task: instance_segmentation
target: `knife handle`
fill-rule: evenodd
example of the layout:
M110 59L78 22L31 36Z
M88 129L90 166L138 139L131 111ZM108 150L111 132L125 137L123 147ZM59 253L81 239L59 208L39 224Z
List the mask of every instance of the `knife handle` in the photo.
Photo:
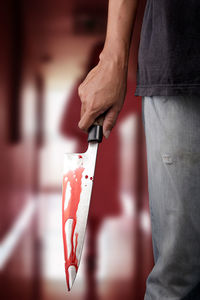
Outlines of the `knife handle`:
M100 115L95 121L93 125L89 128L88 137L88 142L96 142L101 143L103 138L103 127L104 115Z

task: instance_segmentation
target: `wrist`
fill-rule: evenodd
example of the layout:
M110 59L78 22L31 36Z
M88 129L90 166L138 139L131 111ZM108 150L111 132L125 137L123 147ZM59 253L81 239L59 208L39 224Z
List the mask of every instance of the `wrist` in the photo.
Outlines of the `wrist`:
M126 71L128 67L128 50L126 50L123 48L108 47L104 47L104 48L100 54L99 56L100 62L101 63L105 64L114 65L123 70Z

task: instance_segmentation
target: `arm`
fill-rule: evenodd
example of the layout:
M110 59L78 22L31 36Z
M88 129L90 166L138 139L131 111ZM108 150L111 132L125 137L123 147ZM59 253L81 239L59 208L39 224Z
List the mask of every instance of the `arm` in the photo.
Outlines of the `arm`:
M109 0L107 27L106 37L104 47L99 57L99 62L96 67L91 70L78 88L79 95L82 103L81 110L81 118L79 124L79 128L85 131L87 131L97 117L101 114L105 113L105 117L103 125L103 132L105 137L109 136L110 132L115 124L119 113L123 105L126 92L126 88L128 65L129 52L133 28L135 20L138 3L138 0Z

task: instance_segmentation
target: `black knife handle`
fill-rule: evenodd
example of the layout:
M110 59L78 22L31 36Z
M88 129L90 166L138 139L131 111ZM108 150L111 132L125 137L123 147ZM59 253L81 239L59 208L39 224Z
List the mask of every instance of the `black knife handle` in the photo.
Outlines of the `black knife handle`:
M103 126L104 116L101 115L101 116L96 119L93 125L89 128L88 137L88 142L96 142L101 143L103 138Z
M103 127L100 125L92 125L89 129L88 138L88 142L96 142L101 143L103 138Z

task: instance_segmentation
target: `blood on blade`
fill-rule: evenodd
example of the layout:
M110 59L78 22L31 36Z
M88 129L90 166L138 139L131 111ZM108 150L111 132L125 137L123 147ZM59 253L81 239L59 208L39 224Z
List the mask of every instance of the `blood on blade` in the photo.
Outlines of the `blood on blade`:
M66 278L67 282L68 290L70 290L69 281L69 274L68 270L70 266L74 266L77 273L78 267L78 259L76 254L78 243L78 233L75 233L75 229L77 221L77 213L78 207L80 200L80 195L82 190L81 186L82 182L82 175L84 170L83 166L73 171L69 171L68 173L63 176L63 184L62 207L62 224L63 240L64 246L65 266ZM72 229L70 242L71 242L71 251L69 254L68 251L69 247L67 247L67 242L65 230L65 224L70 218L73 222L72 223ZM70 197L68 202L67 207L65 201L66 189L70 184ZM75 238L75 246L74 243L74 236Z

